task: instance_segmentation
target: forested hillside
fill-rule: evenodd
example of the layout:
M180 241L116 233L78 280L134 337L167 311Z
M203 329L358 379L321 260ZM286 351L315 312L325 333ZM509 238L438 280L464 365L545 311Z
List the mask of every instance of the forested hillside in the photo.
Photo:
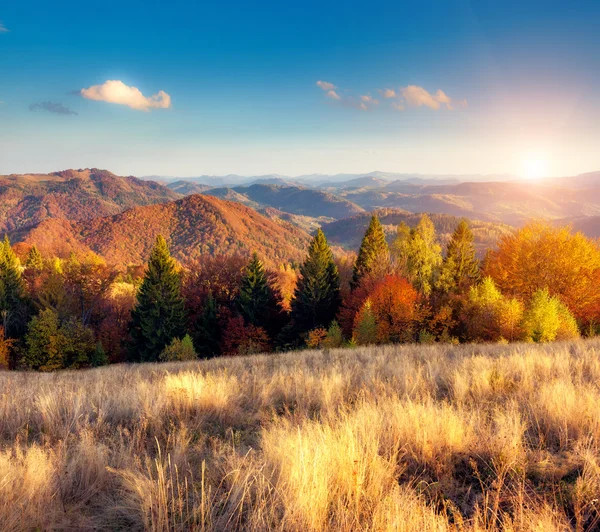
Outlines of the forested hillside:
M157 183L132 177L117 176L105 170L87 169L83 170L67 170L50 174L32 174L0 176L0 232L13 231L38 224L46 219L87 220L100 216L116 214L131 207L167 202L181 197L179 194Z
M203 255L238 254L247 255L256 250L270 264L301 260L309 235L287 222L270 220L257 212L239 203L224 201L214 197L201 195L192 195L177 201L131 209L117 215L76 222L49 220L27 231L15 232L13 236L14 243L21 242L27 246L35 245L46 255L67 256L70 251L90 250L115 265L141 264L145 262L158 234L165 236L170 243L174 256L180 260L197 258Z

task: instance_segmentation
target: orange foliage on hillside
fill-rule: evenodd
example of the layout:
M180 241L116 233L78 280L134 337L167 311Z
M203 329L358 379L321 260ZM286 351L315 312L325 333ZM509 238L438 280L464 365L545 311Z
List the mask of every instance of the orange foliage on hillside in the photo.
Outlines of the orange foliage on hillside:
M301 260L310 237L304 231L269 220L255 211L238 203L225 201L211 196L192 195L178 201L135 208L116 215L70 224L44 223L28 233L19 232L13 240L36 246L46 255L59 255L63 253L63 242L68 242L70 249L91 250L106 259L108 263L121 265L145 263L158 234L163 235L169 243L173 256L182 262L208 255L248 255L255 250L262 257L267 265L275 267L282 263ZM56 250L48 248L56 245Z

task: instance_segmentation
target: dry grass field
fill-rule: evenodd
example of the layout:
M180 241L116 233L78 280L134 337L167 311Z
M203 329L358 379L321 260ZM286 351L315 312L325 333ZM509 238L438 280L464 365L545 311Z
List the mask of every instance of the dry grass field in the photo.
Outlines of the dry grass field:
M593 530L600 521L600 341L593 340L544 345L389 346L325 352L317 351L172 364L122 365L87 371L46 374L0 373L0 526L2 530L279 530L283 531L358 530Z

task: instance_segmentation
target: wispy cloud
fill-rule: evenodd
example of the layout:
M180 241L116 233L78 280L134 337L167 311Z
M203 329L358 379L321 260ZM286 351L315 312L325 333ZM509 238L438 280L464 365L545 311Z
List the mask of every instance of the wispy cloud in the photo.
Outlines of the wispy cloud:
M80 94L83 98L98 101L102 101L127 106L133 109L143 111L148 111L151 109L165 109L171 106L171 96L162 90L151 96L147 97L136 87L126 85L121 80L108 80L100 85L95 85L88 88L81 89Z
M325 91L327 97L338 102L341 106L368 111L381 103L383 108L402 111L409 107L426 107L433 110L445 109L451 111L457 107L467 107L467 100L455 101L442 90L438 89L435 93L431 93L426 89L417 85L410 85L396 89L392 88L376 89L381 96L382 100L377 99L368 94L356 96L346 89L341 90L332 83L319 80L316 85Z
M2 22L1 20L0 23L0 33L6 33L10 31L6 27Z
M48 101L29 105L29 110L32 111L44 110L53 113L63 115L79 115L65 106L60 103L55 103Z
M380 102L376 99L375 99L369 95L361 95L361 101L367 105L378 105L379 103Z

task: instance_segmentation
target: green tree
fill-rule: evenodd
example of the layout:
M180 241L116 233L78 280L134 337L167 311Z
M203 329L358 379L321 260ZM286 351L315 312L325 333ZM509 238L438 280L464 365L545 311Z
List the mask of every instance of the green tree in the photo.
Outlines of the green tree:
M165 239L159 235L149 260L146 273L138 293L136 305L132 312L132 320L130 326L130 338L129 353L131 361L157 361L164 348L172 342L173 338L181 338L185 333L185 324L186 320L184 302L181 293L181 280L175 261L171 256Z
M25 339L26 349L22 361L28 367L42 371L52 371L67 368L73 369L102 364L105 359L102 355L101 348L95 341L94 334L92 330L82 324L79 320L71 319L61 324L57 310L47 308L42 311L30 321Z
M365 276L381 274L385 273L389 264L389 251L383 228L377 216L373 215L369 225L362 240L357 259L353 271L353 275L350 284L352 290L356 289Z
M300 268L300 278L296 287L291 305L291 316L294 323L295 332L300 335L318 327L323 327L327 328L334 319L340 303L340 283L338 269L334 262L332 253L329 247L324 233L319 229L309 247L308 256Z
M59 342L63 363L63 367L74 369L92 366L93 365L101 365L102 356L101 347L96 343L92 329L86 326L78 319L71 318L64 323L59 329Z
M13 250L7 236L0 244L0 314L5 332L8 337L15 338L20 336L25 332L28 314L28 308L25 290L25 284L22 278L20 262Z
M473 244L473 234L468 224L465 220L461 220L453 233L449 242L448 241L446 256L442 264L438 281L438 288L444 292L458 291L463 291L479 281L480 274L479 267L479 262L476 258L475 253L475 248Z
M399 227L398 234L393 246L397 261L404 266L404 273L418 290L428 297L431 293L437 271L442 261L441 248L437 241L434 225L428 215L424 214L415 228L411 229L407 236L405 227Z
M220 354L220 335L221 329L218 317L217 306L216 302L211 290L209 292L202 311L197 318L194 328L194 344L200 357L205 358L212 357Z
M26 349L23 359L24 364L33 369L44 371L50 371L64 368L64 359L60 331L60 327L58 313L54 310L49 308L41 311L37 316L32 318L28 326L28 331L25 337Z
M371 301L367 299L356 317L353 332L353 339L360 345L369 345L377 343L377 322L375 314L372 308Z
M398 227L396 236L391 245L391 253L396 270L406 273L407 269L407 261L409 253L409 248L411 240L411 229L405 222L401 222Z
M38 271L42 270L44 266L43 258L37 247L33 245L28 254L26 259L25 266L26 268Z
M278 304L274 293L269 283L263 264L259 259L257 253L254 253L250 261L245 268L240 285L240 290L237 300L237 307L247 323L269 330L273 320L271 319L276 312Z

